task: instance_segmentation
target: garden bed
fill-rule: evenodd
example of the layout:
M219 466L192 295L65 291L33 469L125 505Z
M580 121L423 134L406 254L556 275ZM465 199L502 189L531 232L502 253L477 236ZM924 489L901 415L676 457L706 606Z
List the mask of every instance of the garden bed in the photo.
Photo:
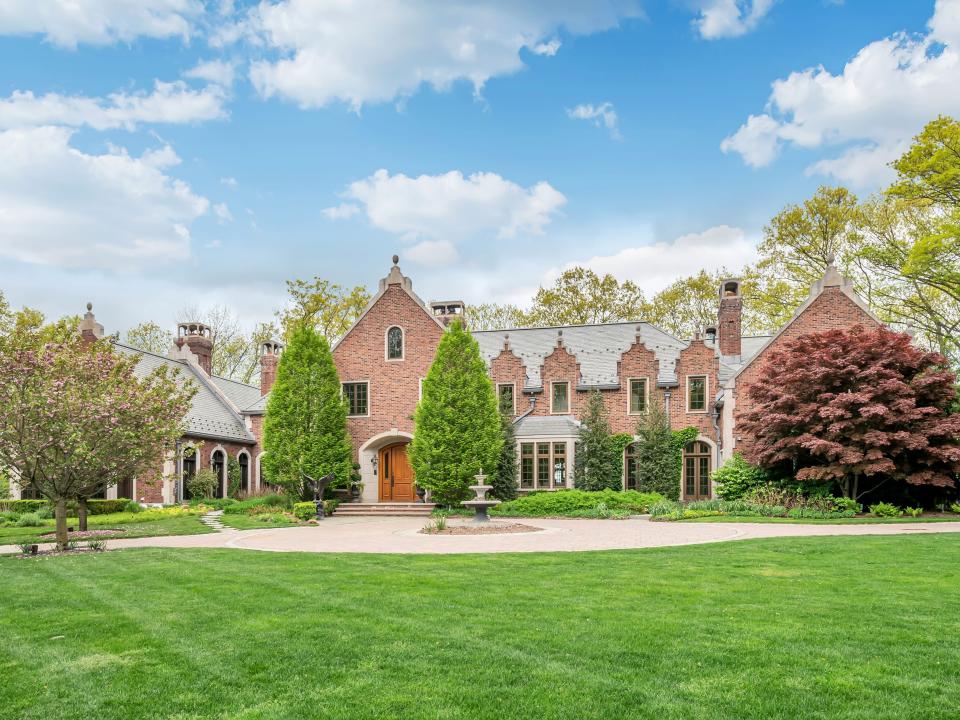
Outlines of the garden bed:
M440 529L428 526L419 531L421 534L436 535L482 535L505 534L538 532L544 530L542 528L516 523L491 522L490 524L484 525L454 524L447 525Z

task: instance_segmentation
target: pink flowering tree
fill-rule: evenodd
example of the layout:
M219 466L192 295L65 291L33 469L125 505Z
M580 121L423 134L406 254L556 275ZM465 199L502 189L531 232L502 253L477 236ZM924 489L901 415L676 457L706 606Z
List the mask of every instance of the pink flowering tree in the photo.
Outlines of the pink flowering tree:
M748 459L766 468L795 468L797 481L837 481L845 496L856 499L886 482L903 482L914 485L953 487L960 468L960 415L949 414L956 397L956 378L942 355L914 347L909 336L882 328L868 330L858 326L845 330L832 330L804 335L788 343L783 350L771 354L758 381L748 391L754 405L741 419L738 431L752 437Z
M63 549L67 543L66 505L69 500L87 498L128 478L148 476L159 467L164 455L182 434L184 419L195 389L162 368L139 379L134 371L138 358L115 352L109 342L75 341L43 344L11 342L0 345L0 466L14 470L21 486L32 487L55 506L57 546Z

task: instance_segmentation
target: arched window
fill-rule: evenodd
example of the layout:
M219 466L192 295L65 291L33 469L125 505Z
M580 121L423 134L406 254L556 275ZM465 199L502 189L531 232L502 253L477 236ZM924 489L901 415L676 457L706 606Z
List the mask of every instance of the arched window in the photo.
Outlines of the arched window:
M240 492L245 493L249 493L249 456L245 452L238 455L238 461L240 468Z
M404 353L404 343L403 330L399 327L395 326L388 329L386 339L386 354L387 360L402 360Z
M188 488L189 480L195 475L197 468L197 449L192 447L188 447L183 450L182 465L182 491L184 500L190 499L191 495Z
M624 467L624 488L627 490L638 490L640 486L639 475L639 443L632 443L625 448Z
M215 450L211 457L211 468L218 479L218 484L214 491L214 497L219 498L223 497L225 466L225 462L224 453L220 450Z
M693 441L684 446L684 495L686 500L710 499L710 494L711 449L708 443L700 441Z

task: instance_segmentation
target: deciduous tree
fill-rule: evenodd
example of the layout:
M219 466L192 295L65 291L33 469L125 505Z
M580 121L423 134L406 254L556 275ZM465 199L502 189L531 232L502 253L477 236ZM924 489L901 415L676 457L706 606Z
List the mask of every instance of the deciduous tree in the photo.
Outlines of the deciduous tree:
M952 488L960 463L960 417L948 414L955 397L955 378L942 355L914 347L907 335L880 328L869 330L859 326L846 330L830 330L801 336L770 356L758 381L748 389L753 407L741 417L738 431L753 439L745 457L769 469L795 468L798 482L836 480L846 497L857 499L887 481ZM866 489L861 484L864 479L871 483Z
M301 498L308 499L303 474L316 478L334 472L336 486L345 487L350 480L353 453L346 425L347 409L334 361L327 341L310 326L301 326L295 330L279 362L276 379L269 397L263 432L264 455L262 463L271 483L283 487L287 492Z
M466 320L467 326L471 331L494 330L521 327L528 323L525 313L517 306L510 304L483 303L474 305L468 305L466 309Z
M332 346L345 334L365 309L370 300L370 295L364 287L358 286L350 288L316 277L309 281L299 279L287 281L288 302L285 308L278 313L278 320L284 336L289 340L297 327L310 326Z
M528 315L529 324L539 326L567 325L605 323L641 319L644 306L644 296L640 288L630 281L620 282L610 274L600 276L588 268L574 267L562 273L551 288L539 288L534 298L533 305Z
M20 485L33 488L55 506L57 547L63 548L67 545L66 502L74 498L84 498L132 477L146 478L183 431L183 422L194 391L161 367L142 379L134 373L138 358L114 352L107 340L88 344L75 339L59 344L15 343L0 349L0 441L0 465L15 470Z
M429 490L434 501L443 504L455 504L469 497L468 487L480 471L490 474L497 468L503 443L500 416L494 390L476 341L458 320L454 320L442 336L433 362L423 384L423 395L415 413L416 432L410 447L410 456L418 486Z

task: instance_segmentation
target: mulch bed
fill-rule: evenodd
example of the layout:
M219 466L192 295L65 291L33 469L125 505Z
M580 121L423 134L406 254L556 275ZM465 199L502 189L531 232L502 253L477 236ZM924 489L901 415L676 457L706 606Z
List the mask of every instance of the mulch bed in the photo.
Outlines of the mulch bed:
M479 535L525 533L542 531L542 528L516 523L502 523L492 522L488 525L455 525L449 524L442 530L432 530L424 529L419 532L423 534L442 535Z

